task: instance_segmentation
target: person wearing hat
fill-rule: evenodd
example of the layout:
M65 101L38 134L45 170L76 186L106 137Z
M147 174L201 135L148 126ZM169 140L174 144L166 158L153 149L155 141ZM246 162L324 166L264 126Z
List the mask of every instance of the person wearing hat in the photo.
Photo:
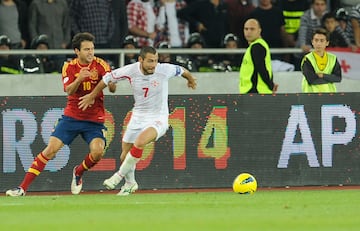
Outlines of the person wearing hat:
M338 21L339 25L339 26L352 43L354 43L354 35L350 20L349 14L347 10L344 8L338 8L335 12L335 19Z
M357 49L356 45L352 44L350 38L346 36L345 32L343 30L340 25L339 21L336 18L335 14L331 12L327 12L322 18L322 23L324 27L329 33L330 37L329 38L329 43L328 47L348 47L352 49L354 51L358 50Z
M25 55L20 58L20 67L23 73L26 74L44 73L44 68L40 58L40 55L34 54L30 54L32 55ZM31 43L30 46L31 49L36 49L39 36L38 36L34 38ZM44 44L43 44L42 46L48 46Z
M65 60L63 56L57 56L39 55L41 63L42 63L44 71L44 73L60 73L62 68L62 66ZM41 34L33 39L31 46L32 49L41 50L46 50L50 49L49 40L48 36L45 34Z
M172 54L164 52L159 52L159 59L158 61L161 63L172 63L186 68L190 70L194 70L195 66L193 66L192 62L189 58L189 56L181 54ZM156 48L160 51L172 48L170 43L167 41L161 41L163 42L159 42L156 46Z
M189 59L192 64L193 68L191 70L199 72L210 72L214 71L212 67L214 63L214 62L213 58L206 54L202 54L198 53L200 54L193 54L189 55ZM193 49L202 49L207 47L207 46L203 37L200 33L197 32L191 33L187 42L187 47Z
M172 59L172 55L169 53L165 53L161 52L160 54L159 52L159 60L157 60L161 63L169 63L173 61ZM161 51L161 50L170 49L171 47L171 45L166 41L161 41L163 42L159 42L156 46L157 49Z
M223 71L239 71L242 59L242 54L224 54L219 56L219 64L223 69ZM237 49L239 46L239 41L238 37L234 34L232 33L228 33L230 34L225 35L223 42L223 48L230 49Z
M15 56L14 56L7 54L4 54L0 55L0 74L21 74L21 72L19 68L19 59ZM0 50L10 50L11 48L11 41L9 37L5 35L0 35Z
M132 35L127 35L129 36L126 36L123 42L123 45L122 45L124 49L129 49L133 50L138 48L138 45L136 37ZM138 60L138 55L135 53L126 53L125 56L125 65L137 62Z
M353 7L352 7L350 11L349 12L350 23L353 31L354 37L354 44L358 47L360 47L360 3Z
M34 54L30 55L27 55L23 56L20 60L20 67L23 72L23 73L27 74L42 73L60 73L62 64L64 61L64 59L60 65L60 60L58 63L56 60L53 56L41 55ZM49 43L48 36L44 34L35 37L32 41L30 47L31 49L42 50L48 50L49 48Z

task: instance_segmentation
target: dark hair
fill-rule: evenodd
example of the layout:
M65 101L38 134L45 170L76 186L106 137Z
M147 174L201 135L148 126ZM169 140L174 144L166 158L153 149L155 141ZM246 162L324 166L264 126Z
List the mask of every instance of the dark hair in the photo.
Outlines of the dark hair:
M327 41L331 40L330 39L330 35L328 31L326 29L322 28L318 28L313 32L313 36L312 37L313 39L316 34L320 34L325 35Z
M80 50L81 46L81 43L84 41L89 41L94 43L95 38L92 34L87 32L82 32L84 33L79 33L74 36L72 40L72 48Z
M152 54L156 54L157 52L155 48L150 46L145 46L141 48L140 53L141 54L139 54L141 58L145 59L146 54L150 53Z
M333 19L337 20L334 13L330 12L326 13L325 13L321 19L321 22L323 26L325 25L325 21L328 19Z

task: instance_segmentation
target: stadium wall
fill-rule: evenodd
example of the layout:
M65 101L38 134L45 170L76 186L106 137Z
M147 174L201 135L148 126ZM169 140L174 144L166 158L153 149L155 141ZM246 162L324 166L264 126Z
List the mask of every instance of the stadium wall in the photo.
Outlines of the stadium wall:
M0 96L56 96L65 95L62 87L60 74L51 74L35 75L27 74L25 75L0 75ZM239 94L238 84L239 74L236 72L229 72L225 73L221 72L209 73L194 73L198 80L198 89L196 90L196 94ZM301 72L274 72L274 81L279 84L278 93L280 94L295 93L301 93L301 86L302 76ZM341 83L335 83L339 92L359 92L360 86L360 80L345 78L344 77ZM170 80L169 86L170 94L194 94L194 91L187 89L182 78ZM118 89L115 95L127 95L131 94L131 90L127 84L118 84ZM106 91L105 94L111 94Z
M235 176L242 172L250 172L257 178L260 187L297 186L310 185L360 185L360 160L358 126L358 113L360 109L358 102L359 93L351 92L315 95L294 93L271 95L239 95L227 89L227 83L219 80L220 76L215 76L216 82L199 76L199 91L193 92L186 89L184 79L170 81L172 86L179 83L178 90L171 89L169 100L170 118L170 130L157 143L149 145L137 167L137 180L142 189L167 188L217 188L230 187ZM16 84L11 84L13 96L0 96L1 126L0 135L3 139L0 143L1 156L0 169L0 192L19 184L25 172L30 165L35 155L42 150L47 142L54 123L62 113L66 100L62 92L57 95L40 95L43 90L51 85L37 83L36 77L29 81L20 81L12 76ZM127 83L119 83L118 95L107 96L105 102L107 111L106 122L108 128L107 141L107 149L105 157L98 165L84 176L84 190L102 190L102 181L109 176L118 168L121 136L128 121L133 103L131 95L125 91ZM49 162L44 171L29 189L31 191L69 191L73 166L79 163L87 153L87 145L78 137L70 147L66 146L60 151L55 159ZM211 89L220 84L225 85L217 88L218 92L203 92L206 88ZM54 78L54 89L62 90L58 78ZM29 96L30 91L22 96L21 92L26 92L21 88L31 88L34 96ZM1 83L1 93L5 89Z

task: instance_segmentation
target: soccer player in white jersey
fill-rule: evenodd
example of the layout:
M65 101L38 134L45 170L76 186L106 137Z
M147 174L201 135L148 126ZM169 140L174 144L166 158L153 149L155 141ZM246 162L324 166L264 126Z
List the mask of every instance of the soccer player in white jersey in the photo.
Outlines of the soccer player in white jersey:
M103 90L109 83L116 83L122 80L129 80L132 89L135 102L131 118L126 131L122 139L122 152L120 156L122 163L118 171L109 178L104 181L104 186L108 189L114 189L125 177L125 183L117 195L128 195L138 189L138 185L135 180L135 170L136 164L140 159L146 145L157 140L165 134L169 127L168 122L169 111L168 108L168 82L171 77L180 76L188 80L187 85L191 89L196 89L196 80L186 68L177 65L166 63L158 63L158 54L155 48L146 46L140 50L138 62L116 69L112 71L103 77L103 81L99 82L95 89L90 93L80 98L79 108L85 110L92 105L97 94Z

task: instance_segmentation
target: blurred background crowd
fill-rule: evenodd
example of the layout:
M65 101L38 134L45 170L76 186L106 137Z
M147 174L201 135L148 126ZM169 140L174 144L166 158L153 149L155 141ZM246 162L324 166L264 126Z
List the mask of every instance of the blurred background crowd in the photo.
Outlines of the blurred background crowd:
M285 70L299 70L300 63L303 55L311 51L311 40L312 32L317 28L322 27L330 32L330 47L345 47L355 51L360 47L360 4L358 0L199 0L0 0L0 50L21 49L70 49L71 39L73 35L79 32L90 32L96 37L95 44L97 49L136 49L146 45L152 45L159 49L180 48L202 49L207 48L225 48L229 49L246 48L247 43L243 35L243 25L247 18L255 18L259 21L262 28L262 36L267 42L270 48L300 48L303 53L295 54L272 54L272 59L281 63ZM70 58L65 55L8 55L0 54L0 74L43 73L53 73L60 72L64 61ZM242 60L242 54L226 54L222 55L196 54L187 55L167 54L160 52L159 61L176 63L185 66L191 71L199 72L214 71L238 71ZM118 66L118 56L96 54L108 61L114 69ZM136 53L126 54L125 64L137 61Z

